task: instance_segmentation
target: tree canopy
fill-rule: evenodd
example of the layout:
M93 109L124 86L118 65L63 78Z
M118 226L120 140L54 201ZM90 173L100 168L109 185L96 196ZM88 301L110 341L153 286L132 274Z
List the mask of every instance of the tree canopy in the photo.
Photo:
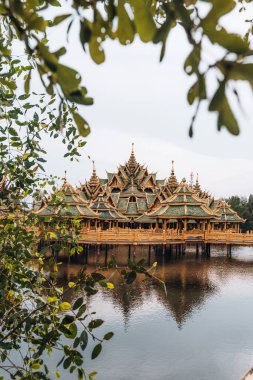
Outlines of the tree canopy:
M87 122L73 105L91 105L93 101L87 94L87 89L83 85L80 73L61 63L61 57L72 47L67 47L64 38L61 49L52 52L51 41L47 39L47 32L62 24L65 29L67 39L75 23L79 23L79 39L85 54L89 54L96 64L102 64L106 58L104 43L107 39L117 40L123 45L131 44L137 35L145 43L161 44L160 61L165 57L166 45L172 29L178 27L183 28L191 50L184 64L184 71L194 79L187 95L188 103L195 107L189 132L192 137L194 124L201 102L207 102L209 111L217 113L217 129L225 127L233 134L239 134L239 126L230 104L229 98L234 95L240 103L239 93L235 85L236 81L247 81L251 87L253 80L252 76L253 68L250 40L252 35L252 20L248 19L246 8L250 0L228 0L224 1L214 0L162 0L99 0L95 1L85 0L60 1L56 0L45 1L41 0L1 0L0 11L2 22L0 54L9 61L15 52L15 45L11 45L14 38L22 42L28 59L30 63L24 83L25 92L28 93L34 70L38 72L46 92L51 95L56 94L60 101L57 128L61 125L61 111L64 104L68 107L78 128L79 134L86 137L90 130ZM249 27L244 35L237 34L224 27L224 19L237 12L245 12L245 22ZM220 48L218 59L207 60L205 54L207 47L213 49ZM15 90L15 85L6 72L5 78L1 77L2 85L9 86L10 92ZM212 72L216 83L211 90L207 85L207 78ZM53 19L48 19L53 12L57 14Z

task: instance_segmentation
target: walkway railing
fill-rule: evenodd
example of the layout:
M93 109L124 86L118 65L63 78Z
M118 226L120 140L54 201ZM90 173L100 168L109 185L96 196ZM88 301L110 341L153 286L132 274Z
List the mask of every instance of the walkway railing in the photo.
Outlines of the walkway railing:
M124 230L126 229L97 230L92 230L84 229L80 235L80 243L95 244L171 244L198 243L205 242L215 244L224 244L253 245L253 233L239 233L227 231L226 232L216 231L205 232L196 230L194 231L180 232L173 230L158 230L132 229Z

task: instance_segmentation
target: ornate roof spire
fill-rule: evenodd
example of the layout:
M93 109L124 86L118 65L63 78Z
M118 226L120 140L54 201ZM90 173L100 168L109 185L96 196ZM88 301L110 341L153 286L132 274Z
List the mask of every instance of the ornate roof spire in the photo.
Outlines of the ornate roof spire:
M194 190L197 192L201 192L201 188L199 183L198 174L197 172L197 174L196 181L194 186Z
M94 188L98 186L100 182L98 175L97 177L96 169L94 161L93 162L93 168L92 175L89 181L89 185L92 187L94 187Z
M64 178L64 184L68 183L67 182L67 170L66 171L65 169L64 174L63 180Z
M133 171L136 169L137 163L134 152L134 143L132 143L132 149L130 157L128 161L128 166L132 172Z
M190 186L192 189L194 185L193 184L194 175L192 171L190 174Z
M172 175L176 174L174 172L174 160L172 160L171 172L171 176Z
M171 190L173 191L178 187L178 183L177 179L175 175L174 168L174 160L172 160L171 169L171 173L167 183Z

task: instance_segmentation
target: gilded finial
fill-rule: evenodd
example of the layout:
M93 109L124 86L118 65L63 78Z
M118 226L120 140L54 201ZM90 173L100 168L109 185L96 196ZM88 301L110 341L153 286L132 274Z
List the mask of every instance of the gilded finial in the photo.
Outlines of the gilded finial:
M192 171L190 174L190 186L192 189L194 185L193 181L194 183L194 175Z
M93 166L93 172L96 173L96 169L95 162L96 161L92 160Z
M132 143L132 153L134 153L134 143Z
M64 181L66 184L67 180L67 170L65 170L64 173Z
M171 169L171 175L174 175L174 160L172 160Z

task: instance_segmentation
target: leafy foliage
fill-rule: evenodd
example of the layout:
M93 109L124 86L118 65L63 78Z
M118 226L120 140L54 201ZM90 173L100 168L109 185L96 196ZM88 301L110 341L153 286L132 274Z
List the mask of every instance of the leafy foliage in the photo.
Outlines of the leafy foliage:
M227 201L231 206L242 218L246 219L245 223L242 224L241 228L243 232L250 231L252 231L253 227L253 196L251 193L248 198L244 197L241 197L237 195L232 196L227 199Z
M219 131L223 126L231 133L237 135L239 131L238 123L230 104L230 97L240 97L234 83L238 81L247 81L252 87L252 50L249 45L252 34L252 20L248 19L246 10L249 0L229 0L225 1L213 0L162 0L100 0L96 1L76 0L66 1L24 0L1 0L0 5L0 12L4 34L0 46L0 54L7 59L11 57L14 48L9 46L6 40L15 38L23 43L29 63L24 84L25 93L28 94L34 70L38 72L47 93L52 96L56 94L60 101L58 125L61 123L61 112L63 105L71 112L80 135L86 137L90 130L87 122L72 105L90 105L94 102L87 94L87 89L83 86L80 74L73 69L61 63L62 56L67 52L65 44L56 51L52 51L51 41L47 39L47 32L60 26L66 33L67 39L75 24L79 23L79 38L85 54L89 54L96 64L102 64L106 58L104 43L107 39L117 40L123 45L131 44L137 35L144 43L161 44L160 60L164 59L167 40L173 28L179 27L184 30L191 52L185 60L184 68L187 74L193 77L194 81L187 95L188 103L196 107L189 133L193 135L193 127L201 102L206 101L210 111L218 114L217 127ZM245 13L245 22L250 26L244 36L231 32L224 27L223 19L239 13ZM8 76L2 76L0 80L14 92L16 85ZM214 78L212 89L207 87L208 77ZM53 20L47 19L52 12L57 13Z

